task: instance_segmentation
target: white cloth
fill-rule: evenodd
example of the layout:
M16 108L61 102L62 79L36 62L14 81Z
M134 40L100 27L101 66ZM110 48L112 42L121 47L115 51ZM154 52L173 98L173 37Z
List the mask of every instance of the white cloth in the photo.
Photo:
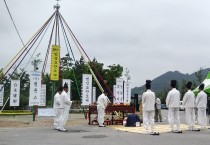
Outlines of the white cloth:
M166 104L169 109L168 112L168 121L171 128L171 131L174 131L174 126L176 123L176 128L175 130L179 131L180 129L180 119L179 114L180 98L180 92L175 88L174 88L170 91L169 92L166 99Z
M71 107L72 101L71 102L69 96L64 90L61 94L60 99L60 106L62 114L60 118L59 125L59 129L64 129L64 127L68 119L70 107Z
M148 89L147 91L143 93L142 98L143 111L148 111L155 110L155 102L156 98L155 100L156 96L155 98L155 93Z
M206 110L206 107L198 107L198 122L201 127L201 128L205 128L207 124Z
M187 124L189 129L192 130L195 128L195 108L193 107L185 107L186 119Z
M206 111L207 103L207 95L204 91L200 91L197 96L196 99L196 106L198 109L198 122L202 129L203 128L207 125Z
M98 116L98 120L99 126L103 126L104 124L103 125L104 121L105 113L105 109L102 107L98 105L97 106Z
M188 107L195 107L195 97L194 93L190 90L188 90L185 94L183 98L183 105L185 108Z
M189 129L192 130L194 129L195 123L195 108L194 110L195 104L195 97L194 93L190 90L188 90L185 94L183 98L183 105L185 108L185 115L187 124Z
M105 110L108 104L109 100L107 96L106 97L103 93L98 97L97 104L98 118L98 120L99 126L103 126L105 114Z
M99 105L101 107L105 109L107 106L109 101L108 97L103 94L105 93L103 93L98 97L97 102L97 107Z
M54 128L56 128L57 129L59 125L60 118L61 114L61 112L59 108L60 108L60 94L57 92L54 97L54 99L53 108L55 113L54 122Z
M205 107L206 109L207 105L207 95L204 91L200 91L197 96L196 99L196 107L199 107L197 108L202 107L202 108Z
M146 133L150 132L149 131L149 128L151 128L151 132L154 132L154 118L155 112L154 114L156 99L154 91L153 93L149 88L147 91L143 93L142 98L143 114L143 123L145 130L146 128Z
M146 128L146 133L149 133L149 127L151 130L151 132L154 132L155 127L154 123L154 119L155 111L153 110L149 110L151 111L143 111L143 123L145 130Z
M156 107L157 109L161 109L161 100L158 98L156 98Z
M170 107L168 111L168 118L169 124L171 128L171 131L175 131L175 130L180 131L180 122L179 111L179 107ZM174 126L176 123L176 129L174 130Z
M168 108L175 107L179 107L180 105L180 92L175 88L174 88L170 91L169 92L166 99L166 105Z

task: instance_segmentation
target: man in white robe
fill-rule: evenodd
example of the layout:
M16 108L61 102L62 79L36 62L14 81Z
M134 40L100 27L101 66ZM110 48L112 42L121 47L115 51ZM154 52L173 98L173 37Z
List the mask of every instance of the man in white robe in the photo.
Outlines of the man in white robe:
M68 90L68 86L65 82L63 89L63 92L61 93L60 100L61 100L60 102L60 106L63 110L63 111L60 121L59 125L59 129L57 130L62 131L66 131L68 130L64 128L65 125L68 119L70 107L71 107L72 101L71 102L68 93L67 95Z
M56 130L60 129L58 128L59 126L59 121L61 118L62 113L62 109L60 107L60 97L63 90L62 85L58 90L58 91L54 97L54 99L53 108L55 113L54 122L54 129Z
M156 134L154 131L155 125L154 127L154 122L155 108L155 104L156 100L155 93L151 91L151 82L152 81L148 80L146 82L146 92L143 93L142 97L143 113L143 124L147 134L150 133L151 135ZM149 127L150 129L152 131L149 131Z
M204 87L204 84L201 84L199 87L199 92L196 98L196 106L198 109L198 122L201 127L201 129L205 128L207 124L206 110L207 106L207 94L203 91Z
M180 129L180 118L179 114L180 98L180 92L176 89L176 85L177 81L175 80L171 80L171 84L172 90L168 92L168 94L166 100L166 105L168 108L168 118L169 124L171 128L171 132L172 131L175 133L182 133L182 131ZM174 129L174 125L176 124L176 129Z
M107 93L109 92L105 91L98 97L97 102L98 119L99 127L106 127L104 124L105 110L108 105L109 101L110 102L107 96L109 94Z
M186 87L188 90L185 94L183 98L183 104L185 108L186 117L186 121L188 125L189 130L190 130L194 131L195 127L195 96L193 92L191 90L192 82L187 82Z

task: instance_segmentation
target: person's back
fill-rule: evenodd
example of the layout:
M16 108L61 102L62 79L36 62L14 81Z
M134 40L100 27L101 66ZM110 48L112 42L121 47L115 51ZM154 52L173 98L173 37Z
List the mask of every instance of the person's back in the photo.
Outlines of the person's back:
M156 105L157 109L161 109L161 100L158 98L156 98Z
M146 111L155 110L154 106L155 108L155 93L153 92L149 89L147 91L143 93L142 97L143 111Z
M54 110L56 108L60 108L60 93L59 95L58 91L54 97L54 101L53 106Z
M183 98L183 103L184 107L195 107L195 97L194 93L190 90L188 90L185 94Z
M175 88L174 88L170 91L169 92L166 99L166 104L168 108L179 107L180 105L180 92Z
M197 96L196 101L196 105L197 107L201 107L206 108L207 106L207 95L204 91L200 91Z
M105 94L103 93L98 97L97 104L98 105L104 109L107 107L107 96L103 95Z

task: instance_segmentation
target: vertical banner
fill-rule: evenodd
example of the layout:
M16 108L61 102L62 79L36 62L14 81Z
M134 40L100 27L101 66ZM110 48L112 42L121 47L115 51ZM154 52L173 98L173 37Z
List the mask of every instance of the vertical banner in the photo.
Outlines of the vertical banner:
M121 104L119 103L123 103L123 79L121 78L117 78L116 81L116 103Z
M38 106L46 106L46 84L42 84L41 86L41 90L40 101L40 105Z
M60 46L58 45L52 45L52 49L51 60L51 77L50 75L51 80L59 80L59 73L60 59Z
M20 96L20 80L11 80L10 96L10 106L19 106Z
M89 105L91 104L92 94L92 75L90 74L83 74L82 83L82 89L83 87L82 94L82 105Z
M38 105L40 105L40 101L41 89L41 72L33 71L35 72L31 72L30 77L30 87L29 102L29 106Z
M93 87L92 90L92 103L96 102L96 87Z
M4 94L4 88L3 84L0 84L0 106L3 106L3 102Z
M70 99L71 100L72 100L71 95L71 80L69 79L63 79L62 83L63 87L65 83L68 85L69 91L67 93Z
M131 99L131 83L129 82L125 82L124 85L124 104L126 105L130 105Z
M113 96L114 94L113 100L113 104L116 104L116 85L113 85ZM114 97L115 97L115 98L114 99Z

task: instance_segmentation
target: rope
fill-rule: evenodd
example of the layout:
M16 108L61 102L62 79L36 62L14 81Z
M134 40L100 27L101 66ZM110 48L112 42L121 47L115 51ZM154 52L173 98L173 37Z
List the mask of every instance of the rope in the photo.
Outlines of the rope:
M6 0L4 0L4 2L10 17L12 21L16 31L23 46L25 46L23 41L18 30L13 18L10 11L8 6L6 2ZM29 52L29 54L31 57L32 58L31 54Z
M79 47L74 38L73 36L72 38L77 48L81 55L84 59L85 63L93 76L93 77L96 82L98 86L102 93L104 91L102 87L96 77L94 73L91 68L87 62L87 61L84 56L82 52L79 48ZM70 34L72 37L71 31ZM68 28L68 27L67 26L67 28Z
M102 81L105 85L106 87L112 95L114 97L115 99L115 97L110 89L104 81L104 80L98 71L95 66L90 59L87 54L84 50L80 43L79 42L70 28L67 24L63 17L62 16L61 14L61 16L62 18L65 23L67 26L70 32L71 36L73 36L74 39L73 39L75 43L75 39L76 41L78 45L75 45L78 47L79 44L79 46L83 51L90 62L94 69L97 73ZM99 89L102 91L103 93L103 89ZM89 64L88 67L90 67ZM97 84L97 81L96 82Z
M74 62L76 62L73 52L71 48L71 45L70 44L65 30L64 27L63 23L60 17L60 16L59 14L59 18L61 25L64 36L65 43L67 48L69 58L70 60L70 54L68 48L72 51L71 52ZM73 74L76 85L77 90L79 97L80 95L78 84L74 70L73 68ZM66 39L68 43L68 44L67 46Z
M26 44L15 56L2 70L0 73L4 73L1 78L0 77L0 81L3 79L14 64L26 50L28 48L25 46L29 46L31 41L33 41L31 40L35 38L33 37L37 37L36 36L41 29L46 25L47 22L48 24L48 21L52 18L55 13L52 15L51 16L42 27L32 36ZM15 59L20 53L22 54L16 59L16 60L13 64L7 71L5 74L4 72L5 70Z
M38 31L36 37L35 35L32 41L28 44L26 48L22 53L12 65L8 70L2 77L0 80L1 81L12 67L19 59L23 54L26 49L30 46L31 43L32 45L30 48L26 53L22 59L19 63L17 67L16 67L12 73L6 81L6 82L2 87L0 90L1 91L3 87L4 89L5 84L7 84L10 79L13 75L15 71L16 71L18 67L21 63L30 50L34 44L34 43L32 44L32 43L35 39L35 43L49 22L50 19L48 19L48 20L45 24L40 30L39 33Z
M50 38L50 40L48 46L47 53L46 54L44 63L42 71L43 75L45 72L46 66L48 58L49 52L51 47L51 43L53 34L54 30L53 32L55 24L55 18L54 21L51 33Z

